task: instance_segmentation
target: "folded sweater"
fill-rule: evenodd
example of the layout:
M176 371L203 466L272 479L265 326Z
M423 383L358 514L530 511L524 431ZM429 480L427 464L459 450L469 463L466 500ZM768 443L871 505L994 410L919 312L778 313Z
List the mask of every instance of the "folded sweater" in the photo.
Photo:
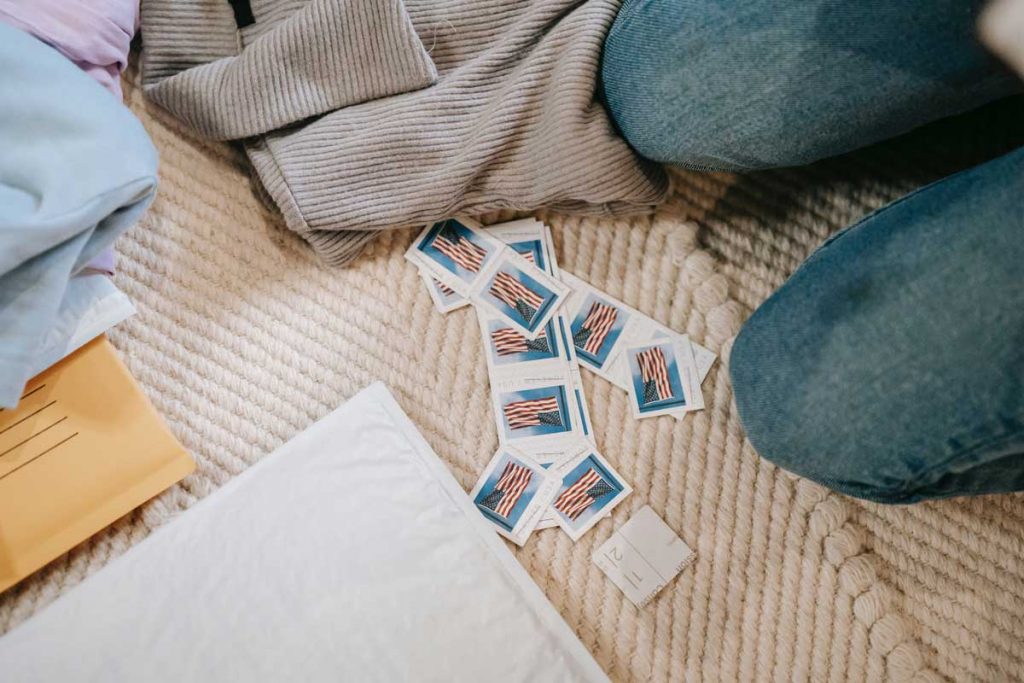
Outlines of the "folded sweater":
M636 156L614 130L595 93L602 43L619 6L618 0L145 0L142 5L143 81L147 95L208 139L241 140L260 180L292 229L308 240L327 262L338 266L352 260L379 229L420 225L457 213L477 214L497 209L531 210L543 207L574 213L603 214L646 210L664 198L668 182L662 168Z

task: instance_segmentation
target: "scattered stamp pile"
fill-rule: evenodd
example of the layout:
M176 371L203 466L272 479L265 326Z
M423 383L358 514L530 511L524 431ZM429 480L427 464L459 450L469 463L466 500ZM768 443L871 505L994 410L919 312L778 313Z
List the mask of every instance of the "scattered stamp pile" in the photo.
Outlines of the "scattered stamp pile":
M597 449L580 375L581 366L627 391L635 418L669 415L681 420L686 413L705 408L700 385L715 361L715 354L557 267L550 230L543 222L530 218L484 227L469 218L452 218L423 229L405 255L418 268L435 306L443 313L472 305L478 318L489 372L491 398L500 445L470 494L475 505L500 534L521 547L534 530L558 526L575 541L611 512L633 489Z

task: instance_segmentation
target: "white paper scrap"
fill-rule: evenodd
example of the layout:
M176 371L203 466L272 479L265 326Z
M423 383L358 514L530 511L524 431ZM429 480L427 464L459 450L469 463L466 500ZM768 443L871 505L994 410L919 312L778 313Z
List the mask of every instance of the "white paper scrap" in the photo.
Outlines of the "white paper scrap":
M638 607L643 607L680 572L694 560L696 555L660 517L648 506L644 506L616 531L593 555L593 561L625 594Z

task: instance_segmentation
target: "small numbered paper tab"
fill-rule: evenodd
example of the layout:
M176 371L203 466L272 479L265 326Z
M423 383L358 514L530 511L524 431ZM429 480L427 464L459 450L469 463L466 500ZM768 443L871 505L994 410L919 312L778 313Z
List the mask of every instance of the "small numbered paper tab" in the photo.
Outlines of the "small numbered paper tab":
M593 555L594 562L626 595L638 607L643 607L681 571L695 559L695 554L661 518L648 506L644 506L609 538Z

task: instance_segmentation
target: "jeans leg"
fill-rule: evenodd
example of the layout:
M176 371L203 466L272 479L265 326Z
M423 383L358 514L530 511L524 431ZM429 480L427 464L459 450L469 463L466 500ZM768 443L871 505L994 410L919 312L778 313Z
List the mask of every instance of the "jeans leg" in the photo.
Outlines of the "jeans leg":
M861 147L942 117L960 113L1020 90L1022 82L976 41L976 17L983 0L919 0L843 2L839 0L626 0L607 38L603 53L602 82L605 103L622 134L639 153L653 160L696 168L739 170L801 164Z
M1024 490L1024 153L1021 149L921 189L865 218L821 247L752 315L735 342L730 362L738 409L751 443L760 454L784 468L850 495L888 503L903 503L932 498Z

